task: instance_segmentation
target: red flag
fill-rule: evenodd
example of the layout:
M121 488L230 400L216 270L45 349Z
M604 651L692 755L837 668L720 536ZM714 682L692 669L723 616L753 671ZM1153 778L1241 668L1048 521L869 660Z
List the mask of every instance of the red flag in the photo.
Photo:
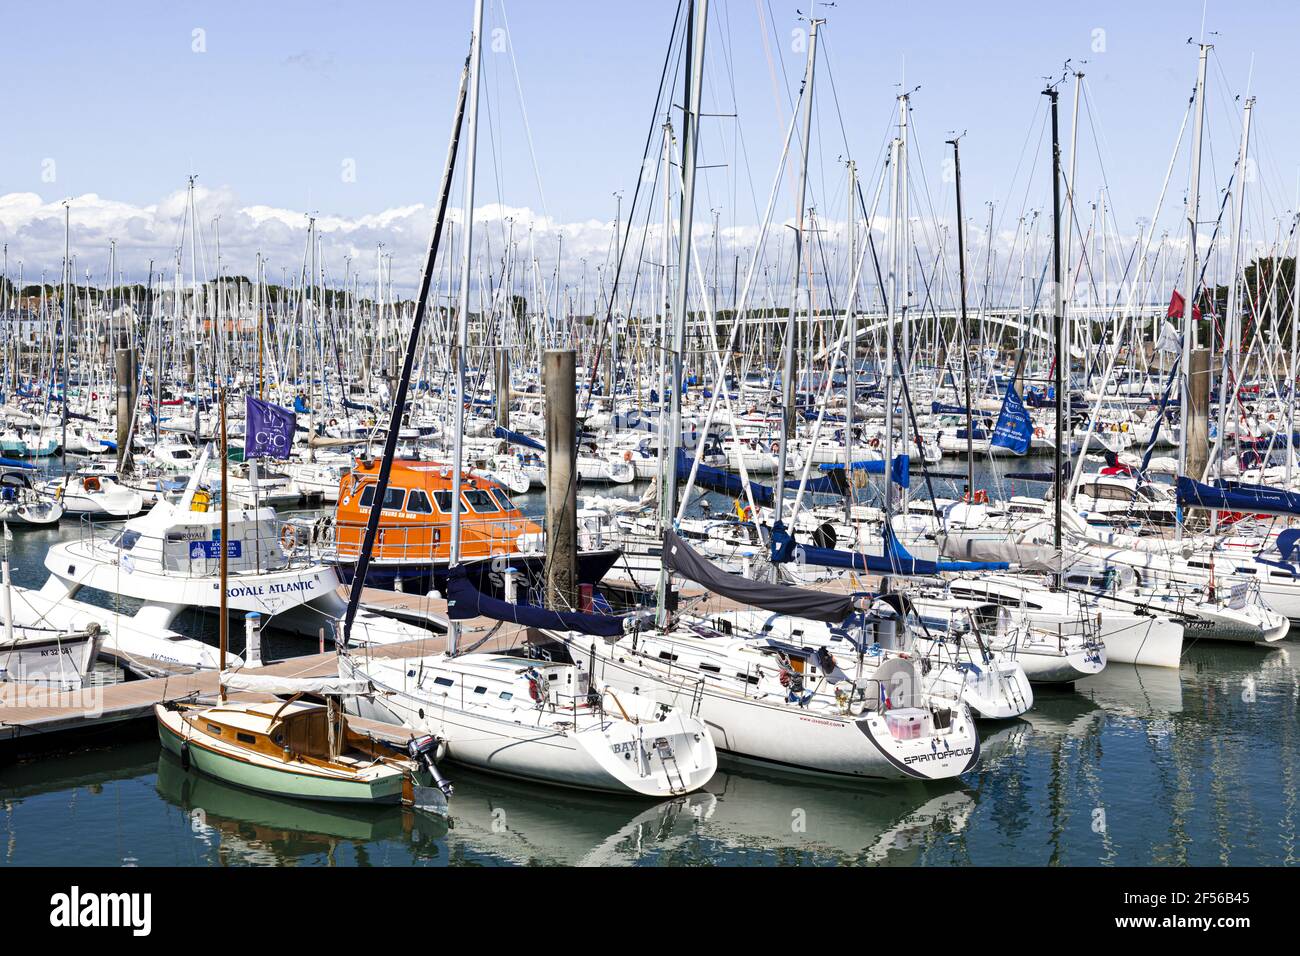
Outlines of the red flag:
M1167 318L1182 318L1184 314L1185 300L1183 296L1175 289L1172 293L1169 305L1167 311ZM1194 321L1200 321L1202 318L1201 310L1194 306L1193 309L1193 317Z

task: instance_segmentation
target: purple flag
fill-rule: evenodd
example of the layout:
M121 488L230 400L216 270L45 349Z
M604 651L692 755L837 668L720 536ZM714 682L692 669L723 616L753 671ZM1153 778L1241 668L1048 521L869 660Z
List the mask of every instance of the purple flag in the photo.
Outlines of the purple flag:
M296 415L292 410L257 399L249 395L246 400L245 460L261 456L289 459L296 426Z

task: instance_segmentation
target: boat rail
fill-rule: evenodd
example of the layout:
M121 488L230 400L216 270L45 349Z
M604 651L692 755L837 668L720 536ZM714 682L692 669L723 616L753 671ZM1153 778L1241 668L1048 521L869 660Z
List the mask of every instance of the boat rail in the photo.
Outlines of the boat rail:
M390 524L378 528L374 557L387 561L427 561L450 556L451 528L426 523L405 525ZM507 556L521 551L520 539L530 536L527 519L478 518L464 514L461 525L461 553L463 558ZM366 527L366 522L336 522L322 526L322 537L313 543L333 548L336 557L343 560L359 558ZM535 534L540 549L541 534Z
M149 572L189 577L217 576L220 572L220 550L215 539L185 536L185 532L167 532L160 536L146 534L128 527L129 521L112 522L92 519L90 515L81 515L75 544L84 552L91 554L115 551L119 563L124 559ZM318 563L311 554L290 548L292 527L289 522L278 518L233 522L230 535L229 570L232 575L299 569Z

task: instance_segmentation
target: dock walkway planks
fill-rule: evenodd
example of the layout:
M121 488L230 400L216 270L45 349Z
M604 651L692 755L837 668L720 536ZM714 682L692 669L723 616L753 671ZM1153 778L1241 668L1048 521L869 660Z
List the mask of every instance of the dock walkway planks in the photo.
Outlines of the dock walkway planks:
M134 720L151 718L155 704L193 697L215 697L219 686L216 671L199 672L89 687L77 692L63 692L14 684L0 684L0 744L16 743L36 735L57 735L64 738ZM252 672L266 676L299 677L334 676L337 672L336 654L329 652L274 662ZM504 650L520 642L524 629L511 624L493 628L494 622L478 619L466 622L462 635L465 647L490 637L479 649ZM446 648L446 635L430 633L428 639L356 650L357 655L390 658L442 653Z

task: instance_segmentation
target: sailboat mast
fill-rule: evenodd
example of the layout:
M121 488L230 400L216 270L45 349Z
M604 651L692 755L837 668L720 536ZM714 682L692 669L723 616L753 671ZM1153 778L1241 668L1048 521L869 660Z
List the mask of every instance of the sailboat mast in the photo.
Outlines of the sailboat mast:
M796 313L799 308L803 268L803 235L813 107L813 97L818 27L826 21L813 18L810 23L811 28L807 63L802 93L805 111L802 132L802 149L800 183L797 195L797 207L795 225L794 289L787 317L784 345L782 431L779 447L778 474L774 497L774 525L781 523L787 463L787 443L796 436L795 403L796 399L795 358L797 331ZM809 318L811 319L811 289L806 291L809 303Z
M461 539L461 506L465 386L464 358L468 331L468 316L472 258L473 211L475 184L478 106L480 88L481 46L484 0L476 0L470 67L466 170L464 197L464 229L457 324L452 354L456 380L453 437L452 486L452 512L449 563L449 569L459 563ZM459 623L453 620L448 623L447 654L455 654L459 634Z
M1182 322L1182 353L1180 373L1181 410L1180 414L1178 472L1187 475L1188 455L1188 427L1191 415L1190 365L1195 327L1193 319L1197 290L1197 234L1201 156L1203 135L1204 97L1208 55L1211 45L1201 43L1199 49L1198 74L1195 97L1195 114L1192 144L1191 174L1187 209L1188 227L1188 242L1183 284L1185 291ZM1178 525L1178 534L1181 541L1182 521Z
M1300 274L1293 271L1291 294L1291 306L1290 351L1288 369L1288 387L1286 391L1287 413L1287 422L1285 486L1290 491L1295 456L1294 437L1296 397L1297 357L1298 338L1300 331L1297 320L1300 315ZM1295 254L1295 262L1300 263L1300 222L1300 212L1297 212L1293 228L1297 237L1297 246Z
M1246 172L1254 98L1250 97L1245 102L1240 148L1233 184L1233 230L1229 269L1229 284L1224 316L1223 361L1219 385L1219 416L1216 446L1220 463L1226 453L1229 394L1228 386L1231 379L1234 392L1239 386L1239 370L1238 366L1240 325L1238 308L1239 276L1239 263L1245 212ZM1217 525L1218 512L1211 512L1212 527ZM1195 480L1205 480L1206 475L1190 475ZM1207 460L1206 472L1210 467Z
M1053 243L1053 339L1055 351L1054 372L1055 412L1054 475L1054 520L1053 541L1058 557L1056 584L1060 585L1060 558L1063 542L1062 530L1063 484L1063 393L1064 385L1063 366L1067 353L1063 337L1063 300L1061 246L1060 156L1058 105L1058 91L1053 87L1044 92L1050 99L1052 143Z
M960 321L961 325L967 430L967 493L973 502L974 484L973 420L970 351L970 336L967 309L966 265L965 254L965 228L961 182L959 147L959 136L947 142L953 147L956 197L957 237L959 276Z
M406 397L425 316L432 278L446 223L464 115L471 59L467 57L460 79L448 152L435 210L431 237L413 313L412 324L402 368L393 388L393 406L385 439L384 451L375 485L375 493L353 576L342 628L343 634L342 643L346 648L351 642L351 633L378 532L383 502L386 496ZM479 41L477 32L474 37L474 45ZM376 294L382 299L382 287Z
M851 489L853 473L853 437L856 385L857 343L857 313L855 305L855 288L850 288L848 292L847 329L848 348L846 378L846 406L844 435L845 451L845 479ZM848 187L848 260L851 273L857 260L856 210L857 194L857 163L851 159L847 163L849 180ZM851 523L852 516L853 496L851 492L845 496L845 520Z
M677 480L677 451L681 438L681 386L683 354L686 342L686 328L692 244L693 210L696 179L699 121L709 0L691 0L685 61L687 89L684 104L682 148L682 185L679 236L678 281L672 314L673 336L670 349L671 381L669 400L669 420L665 437L662 420L660 448L664 481L660 503L661 525L665 531L673 526L676 514ZM657 614L661 625L666 624L669 571L664 567L660 570L657 586Z
M67 487L68 478L66 464L68 405L70 397L70 360L69 355L70 333L70 288L72 267L70 257L70 204L65 201L65 236L64 283L62 309L63 317L62 327L63 347L63 380L61 410L61 445L60 450L64 487Z
M219 567L220 571L219 626L219 701L224 702L226 697L224 684L220 677L225 674L229 632L227 583L228 575L228 507L229 499L226 412L226 394L224 384L218 388L219 420L219 451L221 463L220 546Z

